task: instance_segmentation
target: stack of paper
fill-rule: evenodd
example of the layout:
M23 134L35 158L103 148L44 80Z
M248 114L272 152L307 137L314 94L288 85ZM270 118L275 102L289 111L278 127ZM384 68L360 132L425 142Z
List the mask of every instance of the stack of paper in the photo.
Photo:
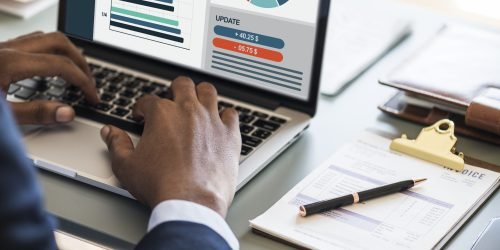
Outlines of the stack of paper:
M335 95L345 86L366 70L387 52L411 33L411 28L409 20L404 19L393 13L387 13L387 10L377 7L378 1L350 0L338 0L331 3L330 19L328 27L323 64L321 82L321 93L327 95Z
M500 174L483 168L466 165L464 172L457 172L412 157L389 151L390 140L373 134L366 134L361 138L340 150L329 160L296 186L266 212L251 222L251 226L256 230L299 246L316 249L429 249L442 246L453 232L498 186ZM298 216L299 205L337 197L400 181L415 178L429 178L426 182L410 190L305 218Z
M0 12L4 12L12 15L27 19L54 5L59 0L0 0Z

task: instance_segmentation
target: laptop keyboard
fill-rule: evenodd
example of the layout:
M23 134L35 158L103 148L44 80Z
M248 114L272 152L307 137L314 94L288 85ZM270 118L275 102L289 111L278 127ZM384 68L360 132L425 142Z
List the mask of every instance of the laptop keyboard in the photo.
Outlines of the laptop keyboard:
M22 100L54 100L63 102L74 107L77 115L99 122L116 126L136 134L142 134L143 122L132 117L132 109L138 99L146 94L156 95L162 98L170 98L171 94L167 85L144 78L135 76L95 64L91 63L89 65L96 82L96 86L102 102L96 105L91 105L85 100L81 91L77 88L66 83L63 79L56 77L36 77L11 84L8 90L8 94ZM265 112L221 98L218 104L220 113L227 108L235 108L239 113L241 135L243 144L241 152L242 159L247 157L287 123L288 119L271 113Z

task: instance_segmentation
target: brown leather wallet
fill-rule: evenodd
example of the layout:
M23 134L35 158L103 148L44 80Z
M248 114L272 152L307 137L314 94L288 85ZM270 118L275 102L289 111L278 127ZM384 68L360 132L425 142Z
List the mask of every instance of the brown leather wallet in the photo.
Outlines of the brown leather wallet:
M380 106L381 111L406 119L424 124L432 124L439 119L448 118L457 123L457 133L500 145L500 33L486 31L460 27L447 27L439 32L437 36L429 43L397 68L379 83L404 91L404 93L399 93L386 103ZM417 105L408 101L404 96L422 100L437 105Z

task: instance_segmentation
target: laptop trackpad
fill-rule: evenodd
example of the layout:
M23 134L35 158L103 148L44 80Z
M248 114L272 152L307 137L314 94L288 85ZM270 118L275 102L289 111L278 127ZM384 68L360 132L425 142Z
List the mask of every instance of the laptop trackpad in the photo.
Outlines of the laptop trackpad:
M44 160L74 171L78 173L83 173L105 179L109 178L113 176L107 148L100 138L100 126L80 121L76 121L68 125L46 127L26 137L27 150L33 157Z

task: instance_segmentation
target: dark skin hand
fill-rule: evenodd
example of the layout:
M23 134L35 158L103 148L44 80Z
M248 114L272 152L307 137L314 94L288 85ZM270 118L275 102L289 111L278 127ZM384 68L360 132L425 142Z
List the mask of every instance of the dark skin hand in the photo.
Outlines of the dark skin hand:
M101 131L101 135L111 154L113 170L119 180L132 195L150 207L153 208L163 201L173 199L191 201L208 207L225 217L234 196L237 178L241 145L238 114L234 109L227 109L219 115L217 104L217 92L211 84L202 83L197 86L189 78L181 77L173 82L171 88L174 96L173 100L161 99L155 96L146 96L139 100L134 109L134 116L144 118L145 124L144 131L139 143L135 147L127 133L115 127L105 126Z
M60 76L68 82L80 88L89 102L93 104L98 104L99 100L95 86L95 82L92 77L90 70L81 52L61 33L51 33L45 34L41 32L36 32L15 39L0 43L0 87L5 94L11 83L36 76L45 77ZM50 101L34 101L23 103L11 103L12 108L18 124L43 124L66 123L72 121L75 116L74 110L69 106L60 102Z

